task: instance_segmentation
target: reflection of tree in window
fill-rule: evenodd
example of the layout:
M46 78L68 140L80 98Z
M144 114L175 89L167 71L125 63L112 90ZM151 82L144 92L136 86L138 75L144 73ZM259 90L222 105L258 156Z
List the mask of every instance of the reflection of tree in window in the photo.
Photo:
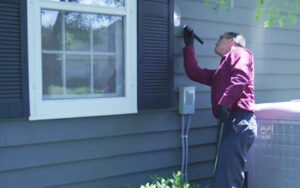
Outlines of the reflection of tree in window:
M59 51L62 50L62 20L63 16L61 12L56 11L42 10L42 17L47 14L50 14L55 17L53 18L57 17L54 23L43 23L44 19L42 19L42 48L44 50L55 50ZM62 80L61 69L62 71L61 63L62 59L61 54L55 54L51 55L45 54L43 53L42 59L43 61L42 69L44 70L42 71L43 77L43 94L52 94L49 91L51 85L58 87L62 87ZM58 90L57 94L62 94L62 90L59 92Z
M105 6L116 7L120 7L124 5L124 0L69 0L69 2L71 2L83 4L92 5ZM54 1L66 2L65 0L51 0Z
M116 7L120 7L124 5L124 0L72 0L68 2L75 2L83 4L94 5L105 6Z

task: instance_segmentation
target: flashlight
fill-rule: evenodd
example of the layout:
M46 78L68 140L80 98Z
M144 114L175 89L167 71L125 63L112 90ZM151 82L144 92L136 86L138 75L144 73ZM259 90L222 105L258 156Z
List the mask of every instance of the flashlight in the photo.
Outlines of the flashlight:
M184 25L183 29L185 30L183 31L189 34L192 34L195 38L196 40L202 44L205 43L196 35L191 27L192 26L186 25Z

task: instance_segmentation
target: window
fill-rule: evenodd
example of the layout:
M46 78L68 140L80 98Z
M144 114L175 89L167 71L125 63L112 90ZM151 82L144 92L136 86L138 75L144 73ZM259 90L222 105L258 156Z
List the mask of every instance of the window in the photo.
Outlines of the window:
M137 86L136 69L137 65L136 54L137 49L136 14L137 10L136 5L136 1L129 0L28 0L28 34L29 70L30 120L64 118L133 113L137 113Z

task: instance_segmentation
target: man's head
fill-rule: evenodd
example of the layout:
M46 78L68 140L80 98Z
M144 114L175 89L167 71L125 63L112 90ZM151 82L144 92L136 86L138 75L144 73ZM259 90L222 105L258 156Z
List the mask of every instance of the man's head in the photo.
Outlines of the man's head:
M221 56L222 56L229 52L234 46L245 47L246 42L244 37L241 34L233 32L227 32L220 36L220 37L217 43L216 42L215 53L217 54Z

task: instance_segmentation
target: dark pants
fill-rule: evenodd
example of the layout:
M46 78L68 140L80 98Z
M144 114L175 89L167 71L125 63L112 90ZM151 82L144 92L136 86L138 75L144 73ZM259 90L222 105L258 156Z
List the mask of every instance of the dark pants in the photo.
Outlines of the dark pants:
M219 152L218 164L217 165L215 177L215 188L242 188L244 180L244 176L245 164L247 160L247 154L254 141L257 134L257 128L256 119L254 114L246 111L236 111L231 113L228 121L224 125L222 138L220 147Z

